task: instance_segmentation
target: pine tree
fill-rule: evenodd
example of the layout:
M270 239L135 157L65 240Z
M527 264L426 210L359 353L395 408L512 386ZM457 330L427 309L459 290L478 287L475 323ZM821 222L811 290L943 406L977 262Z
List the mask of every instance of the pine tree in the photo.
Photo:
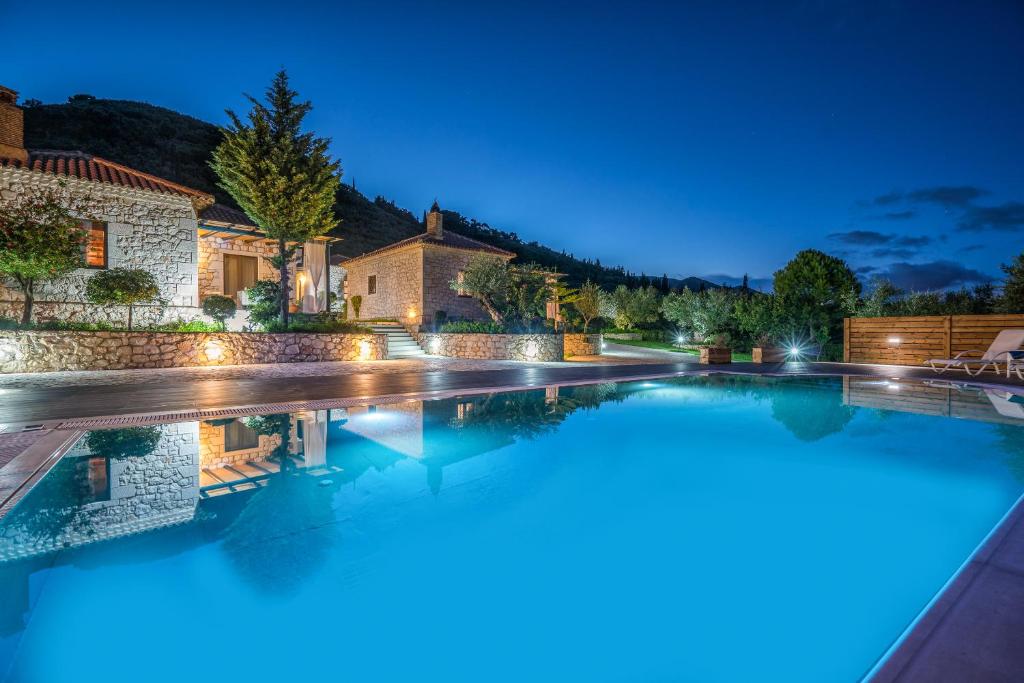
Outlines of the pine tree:
M1020 253L1010 264L1004 264L1000 267L1006 275L1001 296L997 305L998 311L1004 313L1024 313L1024 253Z
M219 185L227 191L255 224L271 239L277 242L278 254L271 260L280 272L280 321L287 327L289 298L288 265L299 244L324 234L337 225L333 210L336 193L340 187L341 168L328 154L329 140L301 130L302 121L312 108L311 102L296 102L298 94L289 87L287 73L279 71L265 94L265 104L248 95L252 108L245 123L232 111L226 111L232 123L224 132L224 140L214 151L211 166L220 178Z

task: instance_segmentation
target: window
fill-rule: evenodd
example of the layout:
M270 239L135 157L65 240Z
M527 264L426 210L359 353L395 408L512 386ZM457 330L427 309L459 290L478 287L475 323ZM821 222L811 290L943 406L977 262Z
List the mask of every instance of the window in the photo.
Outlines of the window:
M456 276L456 283L460 286L456 291L458 296L466 297L470 296L466 290L461 287L464 282L465 276L465 271L459 271Z
M259 445L259 434L240 421L236 420L224 426L224 451L229 452L257 448Z
M238 293L254 285L258 279L258 257L224 253L223 258L223 296L237 298Z
M367 288L367 294L375 294L377 287L377 278L374 274L368 277Z
M93 456L74 459L74 475L79 493L78 503L92 503L110 500L110 475L109 458L102 456Z
M107 223L99 221L84 220L80 223L88 232L85 247L85 260L87 268L103 269L107 267Z

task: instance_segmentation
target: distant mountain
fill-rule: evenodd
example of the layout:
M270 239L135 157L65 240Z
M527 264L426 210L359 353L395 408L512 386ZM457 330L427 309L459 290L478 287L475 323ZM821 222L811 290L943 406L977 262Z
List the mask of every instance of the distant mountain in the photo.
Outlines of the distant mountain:
M164 108L133 101L96 99L88 95L75 95L65 104L33 104L25 107L25 128L26 146L31 149L81 150L213 194L219 202L234 206L232 199L216 185L216 176L206 163L222 136L216 125ZM622 284L633 286L646 283L662 287L666 277L635 275L620 267L603 266L600 262L553 249L536 242L524 242L516 235L448 210L444 212L445 228L516 253L520 262L534 262L566 274L570 283L577 284L589 279L609 288ZM344 240L332 247L333 252L347 257L359 255L421 232L425 229L417 215L382 197L371 200L347 184L338 193L335 210L341 224L334 234ZM673 288L684 286L697 290L720 286L692 276L683 280L668 278L668 285Z

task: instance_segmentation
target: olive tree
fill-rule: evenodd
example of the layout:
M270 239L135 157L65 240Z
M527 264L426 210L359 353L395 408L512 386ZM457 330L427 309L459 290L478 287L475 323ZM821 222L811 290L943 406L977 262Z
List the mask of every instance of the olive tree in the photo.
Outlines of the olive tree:
M80 211L86 200L73 200L65 193L63 185L56 188L35 189L12 200L0 200L0 275L13 279L22 293L24 302L21 323L25 325L31 324L36 284L57 279L84 265L84 251L88 233L74 213Z
M511 275L508 265L501 259L479 254L471 258L460 278L451 281L450 285L453 290L464 292L478 300L481 305L495 323L504 326L508 309L508 298L511 285Z
M143 303L157 302L161 291L152 274L142 269L115 268L101 271L90 278L86 287L86 295L89 301L101 306L123 305L128 307L127 329L132 331L134 306Z
M206 296L202 303L202 309L205 314L216 321L220 326L223 331L226 327L226 320L234 316L237 311L237 306L235 300L229 297L216 294Z
M599 286L592 282L588 279L578 291L573 306L583 320L583 330L585 334L588 330L589 324L594 319L601 316L602 312L602 291Z

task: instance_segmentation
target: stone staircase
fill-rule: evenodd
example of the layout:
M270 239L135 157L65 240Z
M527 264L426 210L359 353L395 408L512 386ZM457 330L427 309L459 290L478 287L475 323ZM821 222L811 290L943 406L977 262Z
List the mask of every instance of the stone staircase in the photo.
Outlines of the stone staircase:
M370 326L375 334L383 334L388 336L388 359L399 359L421 357L427 355L405 328L396 323L374 323Z

